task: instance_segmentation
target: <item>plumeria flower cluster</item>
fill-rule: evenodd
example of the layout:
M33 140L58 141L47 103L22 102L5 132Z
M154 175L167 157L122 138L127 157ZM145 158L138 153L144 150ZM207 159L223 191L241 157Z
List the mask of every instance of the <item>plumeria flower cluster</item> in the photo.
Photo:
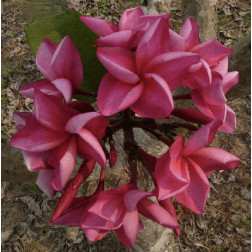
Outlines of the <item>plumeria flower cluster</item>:
M210 188L207 176L217 170L227 170L235 168L239 165L239 158L223 150L207 146L213 141L217 131L230 133L235 131L235 113L226 103L225 93L238 82L238 72L228 72L228 57L233 50L222 45L215 38L200 44L197 24L191 17L186 20L179 33L174 32L169 23L170 14L144 15L140 7L124 11L118 25L85 15L80 18L84 25L101 37L94 42L97 49L97 57L107 70L100 83L97 95L97 111L87 102L73 100L73 94L80 94L86 96L93 96L93 94L80 89L83 78L82 62L78 52L70 37L66 36L58 45L47 38L42 42L36 55L36 65L45 78L22 86L19 93L34 100L34 113L16 112L14 116L18 132L11 138L11 145L21 150L27 167L31 171L39 171L37 184L46 195L52 199L56 191L63 191L53 214L51 223L55 225L66 225L80 227L89 240L96 241L101 239L110 231L114 231L124 245L130 247L134 246L138 230L144 228L139 214L173 230L176 234L180 235L179 227L173 202L175 199L197 214L203 213ZM131 170L131 179L126 185L105 191L104 184L107 160L112 169L118 156L112 136L121 128L124 132L125 143L124 147L128 157ZM139 146L134 139L133 128L142 128L169 146L168 151L159 157L152 156ZM93 171L97 162L101 167L100 179L94 195L77 197L79 188ZM151 175L155 185L154 191L149 192L140 190L137 186L137 162L142 162ZM191 99L196 109L174 108L174 101L179 99ZM176 136L175 130L180 127L194 132L190 139L186 141L183 135ZM180 86L185 87L191 92L174 96L171 92ZM84 160L72 179L77 156ZM171 122L175 117L183 119L185 123ZM160 123L154 119L165 119L168 123ZM109 144L110 150L105 149L105 143ZM156 202L148 197L156 197Z

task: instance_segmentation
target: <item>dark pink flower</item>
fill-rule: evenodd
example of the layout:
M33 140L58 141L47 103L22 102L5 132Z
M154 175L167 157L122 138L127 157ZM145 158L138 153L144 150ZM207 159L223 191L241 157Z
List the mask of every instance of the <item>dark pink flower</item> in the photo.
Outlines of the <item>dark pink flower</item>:
M76 199L74 204L72 204L70 209L52 224L80 226L89 240L96 241L101 239L110 231L114 231L122 243L128 247L133 247L135 242L138 230L144 228L138 215L139 213L146 217L151 219L166 227L174 229L179 227L177 220L173 217L161 206L146 198L152 194L150 193L136 190L134 186L130 184L128 184L108 191L104 191L89 198L83 198L82 203L80 203L80 199Z
M224 59L233 52L233 49L228 48L218 42L215 38L202 43L200 43L199 38L199 34L198 27L196 23L192 18L188 18L180 30L179 34L175 33L173 30L169 30L171 50L177 52L190 52L198 54L201 58L200 62L194 65L190 68L187 76L183 83L183 85L191 88L192 89L210 86L212 82L211 71L219 65L223 59Z
M197 131L189 140L185 146L184 141L184 136L179 136L171 146L168 152L161 156L156 163L155 176L158 186L158 199L163 200L174 196L179 201L184 205L199 215L203 212L209 192L209 182L206 176L217 170L227 170L236 168L239 164L239 158L225 151L210 147L206 147L213 139L217 130L222 123L217 121L212 121Z
M83 16L80 18L83 23L93 31L93 32L102 37L102 38L95 40L97 46L114 47L132 48L136 47L139 41L150 25L154 23L157 19L164 18L167 22L171 15L171 14L146 15L145 16L140 7L134 8L128 9L123 12L120 19L119 25L114 24L98 18L94 18L89 16Z
M108 116L116 113L130 107L136 113L144 117L155 118L163 118L169 116L174 106L171 91L181 83L187 74L187 72L191 65L199 61L199 56L193 53L177 52L170 52L168 26L166 20L161 18L154 23L142 38L137 48L135 56L130 50L117 47L100 47L97 51L97 56L101 62L109 72L103 78L99 87L97 99L98 108L102 114Z
M103 150L98 140L104 136L106 128L109 122L99 113L95 112L91 112L80 114L75 110L69 107L56 97L46 95L35 88L34 95L34 115L30 115L25 122L25 126L14 135L11 140L11 145L16 148L21 149L25 154L26 161L35 165L31 166L33 170L49 168L38 166L39 163L47 162L47 164L54 168L54 173L52 185L55 190L61 190L64 186L69 178L74 168L77 153L82 157L86 159L94 159L103 167L107 161ZM34 158L43 159L43 162L34 161ZM50 171L50 176L52 175L52 171ZM47 174L44 172L43 177ZM41 188L42 186L40 181Z
M59 45L48 39L43 40L38 50L36 57L36 64L41 73L44 75L45 79L43 79L29 83L24 86L20 88L19 92L23 95L30 98L34 99L34 89L39 89L40 91L49 95L54 95L60 98L64 97L65 100L68 104L71 100L72 94L74 90L78 89L82 82L83 74L81 59L79 54L76 48L72 42L69 36L66 36Z

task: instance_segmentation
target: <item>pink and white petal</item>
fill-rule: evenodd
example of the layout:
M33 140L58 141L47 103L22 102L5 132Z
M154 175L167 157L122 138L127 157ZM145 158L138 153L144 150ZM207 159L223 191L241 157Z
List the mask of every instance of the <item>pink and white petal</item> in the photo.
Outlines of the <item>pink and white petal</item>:
M179 33L179 35L185 39L185 51L189 51L190 50L194 47L200 43L199 36L199 32L197 24L194 19L189 17L185 22L182 27Z
M100 144L97 139L91 132L84 128L79 131L77 141L78 145L78 149L83 155L87 157L87 159L93 159L97 161L102 167L105 166L106 162L106 157L104 152Z
M165 227L167 227L171 229L175 229L179 227L179 225L177 219L175 218L167 211L162 207L159 205L148 199L144 198L138 203L138 207L139 213L143 215L143 216L152 220L156 222Z
M128 48L131 42L132 42L133 36L132 31L126 30L123 31L115 32L111 34L96 40L95 41L96 45L102 47L117 47Z
M36 183L39 188L52 200L55 193L54 189L51 184L51 182L54 176L54 171L49 169L47 170L41 170L39 173Z
M185 50L185 39L179 35L171 29L169 29L169 36L171 51L176 52L184 52Z
M194 65L190 68L188 73L187 77L186 77L190 84L188 85L184 85L182 86L186 86L192 89L198 89L205 88L210 86L212 82L212 75L211 70L207 63L202 59L201 58L201 63L202 63L201 67L195 71L194 71L193 67Z
M98 18L94 18L89 16L81 16L80 19L85 25L95 33L100 36L103 37L108 35L112 33L113 33L113 31L110 24L109 24L104 20Z
M218 62L222 59L229 55L233 52L233 49L229 48L226 47L219 42L214 38L210 40L209 40L198 45L193 48L192 48L191 52L199 54L209 65L210 67L218 65Z
M40 45L40 46L37 52L36 59L36 64L41 73L45 76L44 77L50 81L54 80L56 77L56 76L52 68L51 67L51 63L53 56L54 53L57 47L57 44L52 41L48 39L44 39Z
M119 112L129 107L137 101L143 92L144 86L142 82L138 84L134 85L123 82L119 80L114 77L108 72L103 78L100 84L97 97L97 104L100 112L105 116L109 116Z
M236 127L236 115L234 111L227 105L225 105L226 110L226 114L225 119L222 125L223 126L220 126L219 130L226 133L233 133L235 131Z
M190 184L184 192L175 196L176 200L177 200L185 206L190 209L197 214L202 214L204 210L207 198L209 193L210 187L208 180L205 174L201 169L193 160L189 159L188 160L189 169L190 175Z
M230 89L238 83L239 79L239 73L236 71L232 71L234 72L230 72L224 75L223 79L222 88L225 95L229 90Z
M120 20L119 25L119 29L120 31L125 30L133 30L135 28L136 24L137 23L139 18L144 14L141 8L137 7L135 8L133 8L125 10L122 14Z
M164 118L170 115L174 107L174 105L171 91L168 85L163 78L156 74L150 73L144 74L144 88L143 92L139 98L131 107L134 112L143 117L153 118L158 119Z
M134 246L137 235L138 229L138 221L139 217L138 216L138 212L136 208L135 210L126 212L122 221L122 226L118 229L115 230L115 232L121 242L127 247L132 247Z
M67 105L62 103L61 100L53 96L50 96L46 95L38 90L35 90L34 105L34 113L38 122L42 124L44 126L52 130L60 131L64 131L65 126L68 120L74 115L71 111Z
M12 147L20 149L25 151L32 152L41 152L50 150L60 145L61 144L68 138L69 134L62 132L54 131L47 128L40 124L35 118L36 117L33 117L27 121L26 127L25 127L16 133L12 138L10 143Z
M53 150L52 150L49 161L48 161L51 166L55 168L54 170L54 174L55 174L54 178L52 181L52 185L54 189L58 191L62 190L65 185L73 172L76 160L77 153L77 149L75 136L71 136L67 141L62 144L57 148Z
M184 146L184 136L179 136L176 140L171 146L168 152L164 154L159 158L157 159L155 169L155 177L158 187L158 199L163 200L171 197L181 192L186 189L189 183L189 176L187 164L181 156Z
M50 155L50 153L49 151L45 152L32 152L22 151L23 156L25 164L28 170L33 172L34 171L46 169L48 168L48 159Z
M84 127L85 127L88 122L93 119L99 117L101 117L101 114L97 112L87 112L89 113L84 113L76 115L71 118L67 122L65 126L65 130L70 133L77 133Z
M100 61L109 72L116 78L124 82L134 84L138 82L139 81L139 77L136 73L135 57L133 53L129 50L123 48L117 47L99 47L97 50L97 56Z
M150 27L139 42L136 52L136 62L138 74L140 75L140 74L149 61L158 55L163 53L170 52L171 50L169 40L169 27L167 22L164 18L160 18L150 26Z
M191 159L204 171L207 176L211 174L213 172L217 170L228 170L236 168L239 164L240 163L240 159L232 154L220 149L209 147L204 147L202 149L190 156L190 160Z
M52 82L52 83L62 94L66 102L66 103L70 103L71 102L72 94L72 84L69 80L62 78L58 79L57 79L53 81Z
M53 56L51 64L51 67L54 71L57 77L57 78L54 79L65 78L71 81L72 85L76 88L78 88L81 84L83 76L83 72L81 60L80 56L76 48L72 42L69 36L65 36L58 46Z
M193 53L183 52L169 52L160 55L151 60L145 68L144 71L147 73L154 73L161 76L168 84L171 90L175 89L178 85L180 85L183 80L186 76L190 67L194 64L198 62L200 59L199 55Z
M105 235L109 232L108 230L96 229L91 229L83 228L82 230L86 236L88 240L95 242L100 240L105 237Z
M223 77L227 74L228 70L228 56L224 57L223 59L219 60L218 65L212 67L211 70L215 72L217 72L223 76Z
M140 200L145 197L151 195L151 193L143 191L134 190L130 190L124 194L124 199L123 197L124 203L126 207L129 211L133 211L136 207L139 201Z
M35 89L39 89L42 92L48 95L53 95L57 97L62 98L62 94L51 84L51 82L45 79L41 79L27 84L23 86L19 89L19 93L24 96L29 98L34 99L34 91Z
M214 138L216 133L218 129L222 123L221 121L211 121L211 122L207 124L201 128L195 133L192 136L188 141L182 153L183 156L188 156L196 152L202 148L210 144Z
M22 129L26 126L26 121L30 118L32 117L32 113L28 112L14 112L13 115L17 130L18 131Z

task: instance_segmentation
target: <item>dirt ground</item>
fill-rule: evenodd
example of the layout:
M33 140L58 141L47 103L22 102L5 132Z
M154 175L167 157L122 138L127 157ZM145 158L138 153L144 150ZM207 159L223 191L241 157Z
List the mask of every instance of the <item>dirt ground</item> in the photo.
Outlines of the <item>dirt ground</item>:
M13 111L32 111L33 107L32 100L18 95L18 88L28 82L41 78L41 74L36 70L35 59L26 42L24 27L31 17L27 8L32 1L28 0L8 0L2 2L2 80L1 84L2 116L2 125L1 129L2 137L2 237L2 251L130 251L122 246L113 233L109 234L102 242L90 243L78 229L53 226L48 225L56 200L61 194L56 195L53 201L48 200L35 185L37 174L28 172L22 162L21 153L9 146L9 139L15 132L13 117ZM211 184L211 190L204 214L199 216L178 204L176 204L178 219L181 225L181 238L174 238L180 251L202 251L206 252L237 251L245 252L250 250L251 244L250 235L251 225L250 152L251 146L250 121L251 106L250 83L239 83L243 88L237 87L232 95L228 95L228 104L237 114L237 131L232 134L219 133L213 142L213 146L223 149L237 156L242 160L238 168L232 171L216 172L209 177ZM233 47L242 37L250 34L250 0L234 1L219 0L217 12L219 20L218 27L218 40L225 45ZM71 0L71 5L79 11L100 17L105 17L111 21L118 22L121 13L124 9L141 4L140 1L121 1L109 0L89 1ZM181 0L173 0L171 8L172 17L171 22L176 31L182 24Z

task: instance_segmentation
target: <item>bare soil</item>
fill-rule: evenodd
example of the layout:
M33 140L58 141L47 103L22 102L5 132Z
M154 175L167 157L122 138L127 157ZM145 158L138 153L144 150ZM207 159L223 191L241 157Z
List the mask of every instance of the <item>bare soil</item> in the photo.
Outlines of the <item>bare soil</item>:
M9 139L16 132L13 117L13 111L32 111L33 107L32 100L22 97L18 93L18 88L28 82L38 79L42 76L36 68L35 59L26 42L24 28L25 23L29 21L28 8L32 1L26 0L10 0L2 2L2 82L1 87L2 109L2 195L2 251L119 251L133 251L123 247L112 232L100 242L94 243L89 243L78 228L57 227L49 225L51 215L57 199L61 194L56 195L53 201L48 200L35 185L37 174L28 172L23 163L21 153L9 146ZM178 217L181 226L181 236L175 239L180 251L202 251L217 252L226 251L243 252L250 251L251 244L250 235L251 225L250 152L251 134L250 130L251 110L250 83L240 83L244 88L237 87L232 95L228 95L228 104L237 114L237 131L232 134L219 133L212 145L225 150L237 156L242 160L238 168L232 171L216 172L209 177L211 184L211 190L204 214L198 216L176 202ZM218 40L228 46L232 46L244 36L250 33L250 0L245 0L219 0L217 9L219 21L218 28ZM108 20L118 22L121 13L124 9L141 4L140 1L112 0L89 1L71 0L71 5L79 11L100 17L104 17ZM181 0L173 0L171 10L172 15L171 23L177 31L182 23Z

